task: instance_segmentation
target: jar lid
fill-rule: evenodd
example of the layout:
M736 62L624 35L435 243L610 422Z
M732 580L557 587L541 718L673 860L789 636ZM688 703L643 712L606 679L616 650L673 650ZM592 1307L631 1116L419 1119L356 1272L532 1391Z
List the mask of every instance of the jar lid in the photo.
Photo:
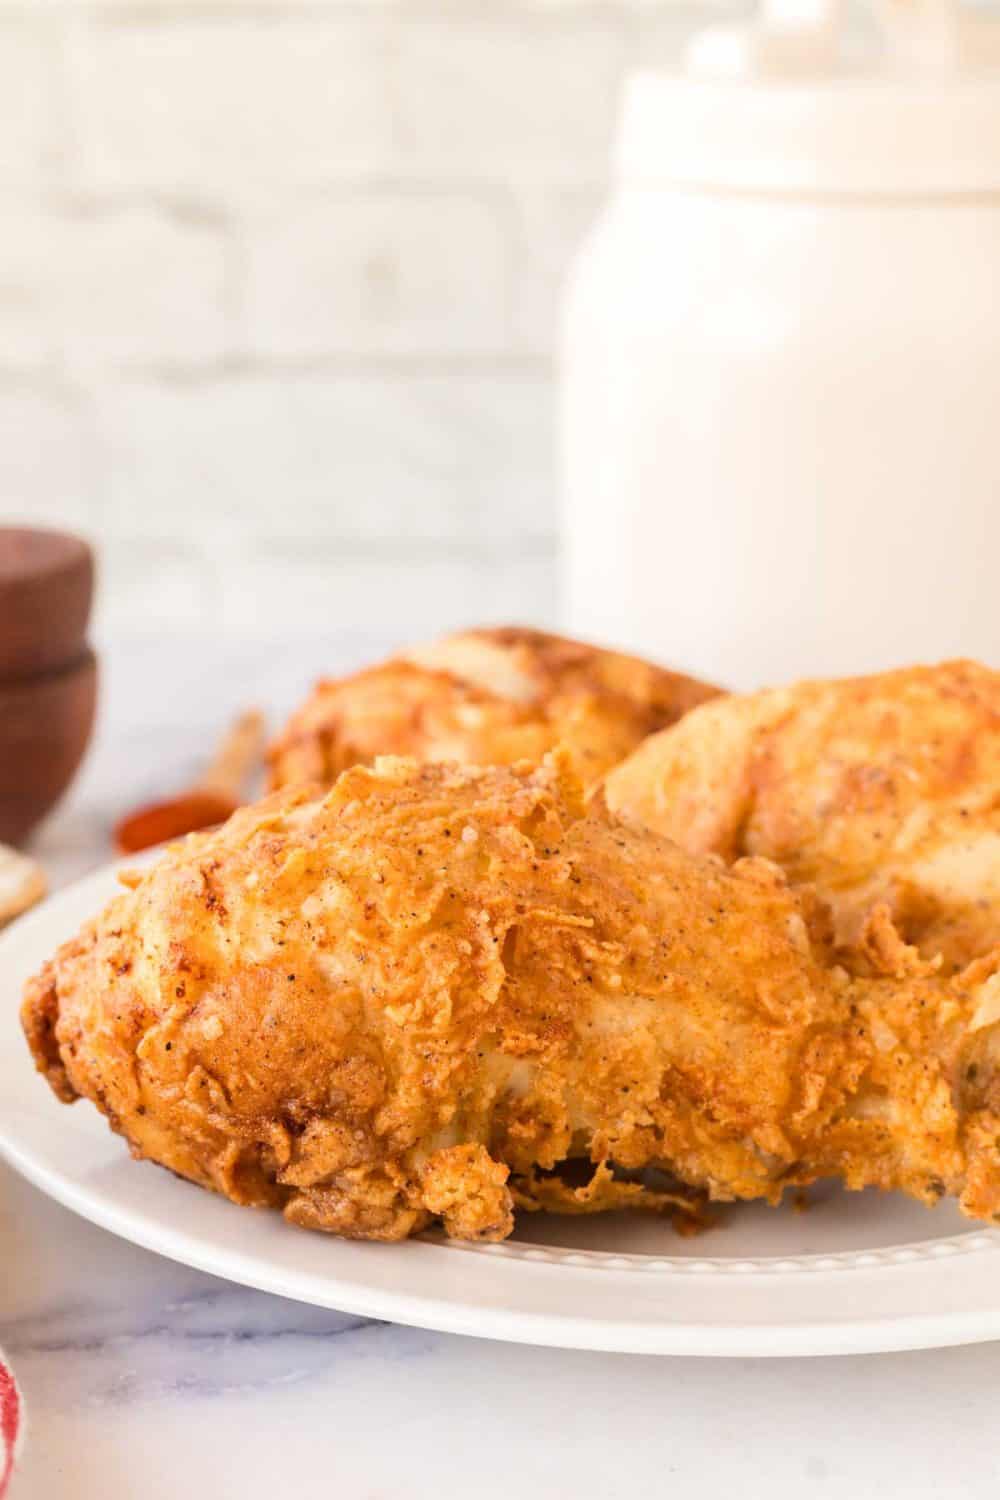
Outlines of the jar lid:
M873 74L826 75L813 78L697 77L640 72L628 82L617 152L618 170L628 180L759 192L897 196L1000 193L1000 73L956 73L907 77Z

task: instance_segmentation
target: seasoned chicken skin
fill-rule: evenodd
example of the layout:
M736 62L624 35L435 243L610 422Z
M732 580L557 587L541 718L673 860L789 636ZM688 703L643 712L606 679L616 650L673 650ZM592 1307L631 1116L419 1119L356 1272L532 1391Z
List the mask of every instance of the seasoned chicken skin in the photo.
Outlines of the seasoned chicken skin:
M27 987L22 1019L38 1067L61 1098L89 1097L139 1155L241 1203L277 1206L292 1223L360 1238L399 1239L438 1219L450 1236L492 1240L509 1234L515 1206L577 1210L672 1201L634 1178L655 1167L716 1198L779 1198L786 1187L835 1174L852 1187L900 1188L928 1202L957 1193L967 1214L988 1219L1000 1212L1000 1084L995 1069L1000 982L989 963L945 982L887 931L871 946L872 974L852 977L829 961L821 916L767 861L743 860L730 869L614 819L599 802L587 808L561 757L540 768L470 770L390 759L345 773L324 797L293 788L240 811L218 832L190 836L71 940ZM568 1161L589 1164L577 1188L556 1170Z
M1000 673L972 662L958 661L842 681L815 682L718 701L698 710L677 727L650 739L608 777L605 793L609 806L624 817L667 835L693 852L714 852L728 859L760 854L780 864L794 884L812 883L832 906L841 944L854 944L871 910L881 903L905 938L954 970L1000 943Z
M468 764L509 764L522 758L537 761L560 743L568 747L585 782L591 784L649 734L670 724L717 689L638 659L530 629L503 627L469 631L403 654L347 678L320 682L293 716L269 753L272 788L307 780L330 784L341 771L356 763L369 764L380 754L404 754L426 762L450 760Z

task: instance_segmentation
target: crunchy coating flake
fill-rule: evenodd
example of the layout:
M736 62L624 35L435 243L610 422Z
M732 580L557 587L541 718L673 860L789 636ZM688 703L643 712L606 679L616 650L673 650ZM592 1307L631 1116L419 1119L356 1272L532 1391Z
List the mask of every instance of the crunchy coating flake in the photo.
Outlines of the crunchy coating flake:
M581 777L590 785L649 734L674 722L692 707L716 694L715 688L632 657L519 626L468 631L402 654L382 664L339 680L320 681L268 752L272 788L305 780L330 784L341 771L355 764L369 764L380 754L404 754L426 762L450 760L468 764L510 764L524 758L537 762L560 743L569 748Z
M928 1202L955 1192L968 1212L987 1219L1000 1211L1000 1084L995 1083L997 980L989 961L948 982L913 955L890 977L853 977L829 961L814 915L768 861L699 858L590 804L561 756L542 767L478 770L389 759L345 773L327 795L292 788L238 812L219 832L191 835L63 948L28 985L22 1017L37 1064L61 1098L89 1097L134 1151L240 1203L275 1206L294 1223L360 1238L399 1239L438 1219L452 1236L495 1240L510 1232L514 1205L591 1212L633 1201L674 1208L686 1199L642 1178L651 1167L715 1198L780 1198L786 1188L835 1174L852 1187L901 1188ZM883 932L874 949L894 953Z
M718 701L697 710L677 727L648 740L607 778L604 795L617 813L667 835L694 852L715 852L730 860L750 853L779 863L795 885L812 883L834 911L837 939L846 949L859 942L874 909L881 904L903 939L956 970L1000 942L1000 674L977 663L959 661L840 681L814 682Z

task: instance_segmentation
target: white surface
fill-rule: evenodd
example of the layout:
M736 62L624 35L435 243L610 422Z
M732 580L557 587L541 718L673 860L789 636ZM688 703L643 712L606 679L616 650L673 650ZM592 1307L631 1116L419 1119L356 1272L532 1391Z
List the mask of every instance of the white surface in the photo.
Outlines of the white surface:
M521 1216L516 1239L501 1245L459 1245L435 1236L393 1246L364 1245L302 1232L271 1213L250 1214L148 1165L137 1166L95 1110L62 1106L27 1064L15 1008L21 982L119 890L116 864L80 881L27 916L0 939L0 995L7 997L0 1026L0 1155L37 1186L84 1217L144 1247L234 1282L324 1307L446 1331L535 1344L634 1353L767 1356L840 1354L938 1346L1000 1338L1000 1236L964 1222L951 1208L933 1214L894 1197L827 1194L808 1212L730 1209L709 1238L680 1239L667 1224L624 1214L586 1220Z
M625 135L630 154L617 189L577 260L566 305L562 390L563 563L568 625L577 634L612 640L727 685L748 688L809 675L844 675L955 655L1000 661L1000 620L985 561L1000 544L1000 512L996 505L996 392L1000 387L1000 302L995 293L1000 247L1000 190L971 196L957 155L948 188L901 197L913 184L901 146L897 179L886 189L894 144L927 127L952 135L947 96L968 88L970 119L988 106L1000 123L1000 72L989 86L856 84L887 128L869 143L849 85L677 84L646 76L632 94ZM830 144L802 132L798 115L818 111L838 142L840 162L879 172L879 192L859 180L853 197L819 159ZM747 156L730 161L731 178L696 189L667 180L681 159L697 181L708 155L726 156L725 133L741 129ZM787 191L770 193L750 159L787 175ZM981 140L1000 141L1000 124ZM801 176L813 161L816 184ZM697 123L711 119L714 141Z
M307 1307L229 1285L134 1248L61 1209L0 1164L0 1339L16 1368L29 1406L29 1437L13 1500L177 1500L196 1491L236 1500L262 1500L322 1486L362 1500L512 1500L547 1500L566 1493L588 1500L669 1493L738 1494L752 1500L867 1500L904 1495L911 1500L993 1500L1000 1482L1000 1443L995 1420L1000 1344L918 1353L819 1360L686 1360L553 1351L429 1333ZM38 841L55 875L70 875L108 857L102 837L114 812L196 762L202 738L247 697L285 704L313 671L354 664L363 648L330 642L327 647L217 648L207 663L167 646L118 649L110 662L102 737L76 793Z

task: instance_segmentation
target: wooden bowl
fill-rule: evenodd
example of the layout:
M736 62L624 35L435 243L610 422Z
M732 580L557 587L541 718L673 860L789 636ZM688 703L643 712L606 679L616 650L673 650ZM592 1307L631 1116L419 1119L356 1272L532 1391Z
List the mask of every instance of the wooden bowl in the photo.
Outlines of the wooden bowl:
M53 672L79 660L83 653L94 588L94 566L91 548L80 538L56 531L0 526L0 681L19 680Z
M0 842L20 844L49 811L68 786L83 757L92 732L97 692L97 663L93 652L88 649L69 667L27 681L0 683Z

